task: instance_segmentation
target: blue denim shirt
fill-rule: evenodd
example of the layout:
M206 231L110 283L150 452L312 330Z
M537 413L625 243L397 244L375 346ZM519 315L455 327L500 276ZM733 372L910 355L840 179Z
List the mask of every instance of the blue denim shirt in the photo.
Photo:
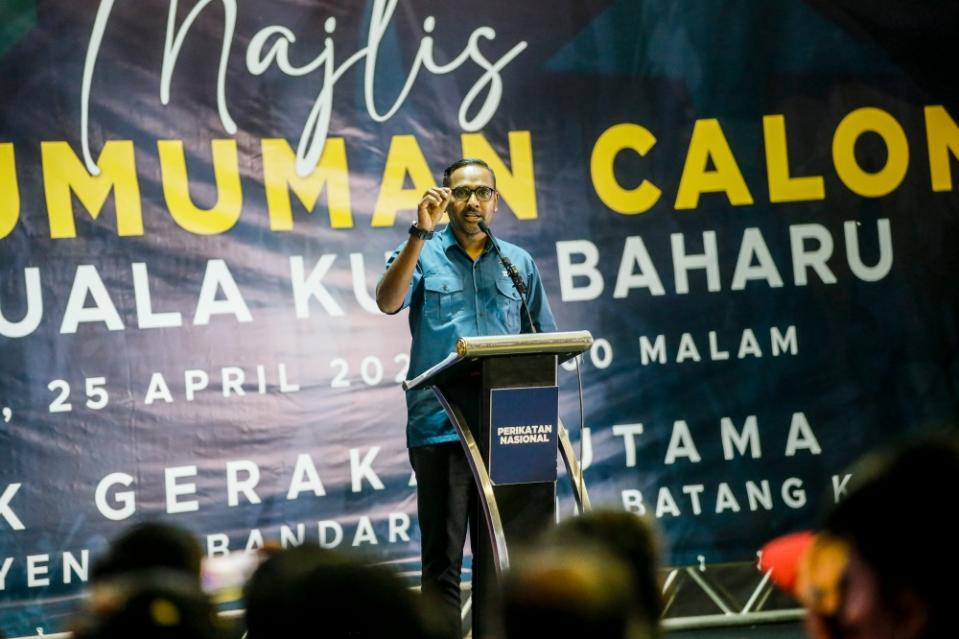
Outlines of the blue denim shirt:
M409 321L412 340L408 378L413 378L444 358L455 348L456 338L464 336L531 333L528 321L523 315L519 295L489 242L475 263L460 246L449 225L424 244L402 308L410 307ZM409 448L458 440L456 432L430 388L407 391L407 444ZM527 286L529 309L537 332L556 331L556 326L537 267L529 254L517 246L498 239L500 250L516 266ZM387 262L388 269L406 243L397 248Z

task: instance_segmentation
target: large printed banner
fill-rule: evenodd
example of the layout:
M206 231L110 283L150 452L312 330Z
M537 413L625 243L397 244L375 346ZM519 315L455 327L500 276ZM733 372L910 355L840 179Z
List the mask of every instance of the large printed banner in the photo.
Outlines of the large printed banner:
M371 296L387 254L403 241L417 202L447 164L462 156L482 157L495 169L502 203L493 230L535 256L561 329L592 331L596 344L582 359L587 427L580 436L576 373L565 367L560 376L561 416L582 445L593 502L650 514L661 524L671 563L744 560L773 535L814 524L818 513L846 490L846 465L865 450L959 418L959 197L959 104L905 61L852 18L797 0L772 3L629 0L437 2L72 0L64 3L18 0L0 6L0 628L10 636L61 630L106 542L134 522L156 518L191 528L211 555L306 541L360 551L416 579L419 567L415 491L404 440L408 332L405 317L380 315ZM561 473L562 512L572 510Z

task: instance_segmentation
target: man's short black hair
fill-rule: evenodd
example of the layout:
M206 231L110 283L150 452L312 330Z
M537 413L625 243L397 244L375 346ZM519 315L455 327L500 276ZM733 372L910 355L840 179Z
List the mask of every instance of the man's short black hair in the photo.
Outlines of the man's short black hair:
M451 174L462 167L472 165L477 165L482 167L489 171L493 179L493 186L496 187L496 177L494 172L490 166L483 160L478 158L463 158L458 160L445 169L443 175L443 187L449 187Z

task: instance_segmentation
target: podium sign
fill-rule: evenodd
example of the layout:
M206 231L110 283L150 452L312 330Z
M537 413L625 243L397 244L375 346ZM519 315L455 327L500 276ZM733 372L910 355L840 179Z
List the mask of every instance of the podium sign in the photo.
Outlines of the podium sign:
M489 464L491 482L494 486L544 482L554 482L557 478L558 386L540 387L492 389L490 395Z

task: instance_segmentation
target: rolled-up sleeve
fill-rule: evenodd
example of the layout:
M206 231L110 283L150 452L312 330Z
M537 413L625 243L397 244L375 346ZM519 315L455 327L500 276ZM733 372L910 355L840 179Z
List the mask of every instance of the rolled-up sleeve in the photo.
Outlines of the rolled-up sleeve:
M422 277L422 270L419 262L417 262L410 284L403 300L402 305L395 311L398 312L410 306L413 292L419 284ZM384 271L377 283L377 290L381 284L386 273L399 254L405 246L407 242L404 242L394 250L394 252L387 258Z

